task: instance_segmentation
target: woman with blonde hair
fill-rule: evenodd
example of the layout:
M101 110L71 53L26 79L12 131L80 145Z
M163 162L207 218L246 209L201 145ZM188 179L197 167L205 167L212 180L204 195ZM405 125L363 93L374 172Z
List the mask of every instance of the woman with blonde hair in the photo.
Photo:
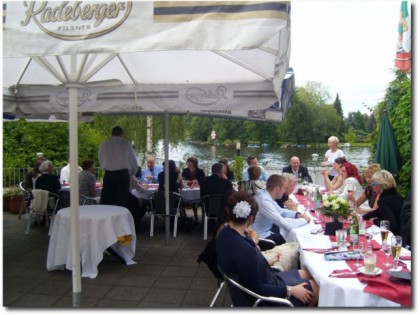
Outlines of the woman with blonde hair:
M339 140L336 136L330 136L328 140L328 145L329 149L326 153L323 161L321 165L322 166L326 166L331 167L331 168L329 172L329 179L332 180L338 173L333 167L335 158L344 157L345 155L342 150L338 148Z
M388 220L390 223L390 231L395 235L401 235L401 222L400 215L404 200L403 199L396 189L396 183L391 173L385 170L380 170L373 174L371 184L374 193L379 195L377 202L377 209L369 212L363 215L363 219L366 220L373 219L373 223L379 227L381 220Z
M363 193L356 199L356 203L357 207L358 207L365 202L368 201L369 207L368 209L357 209L357 213L364 214L373 210L377 209L377 199L379 196L375 193L374 192L371 183L373 174L381 170L381 168L380 164L370 164L364 171L365 179L367 184L365 189Z

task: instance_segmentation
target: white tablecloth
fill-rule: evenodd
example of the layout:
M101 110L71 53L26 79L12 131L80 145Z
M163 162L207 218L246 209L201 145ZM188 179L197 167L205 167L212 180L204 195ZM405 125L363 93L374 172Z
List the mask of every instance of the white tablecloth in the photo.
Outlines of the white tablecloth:
M339 278L329 277L329 274L334 270L350 269L345 261L326 261L323 254L301 249L300 258L302 267L306 268L310 272L320 288L319 301L318 307L399 307L400 305L377 295L362 292L366 285L362 283L356 278ZM290 242L297 242L307 249L328 249L329 236L311 234L311 231L321 228L317 225L312 222L307 225L293 229L288 235L286 240ZM380 234L375 234L374 239L380 243ZM407 252L404 248L402 252Z
M181 198L182 196L183 201L188 202L200 202L200 188L183 188L180 192ZM158 187L151 187L147 188L147 193L141 193L134 189L132 190L132 194L139 198L147 200L149 199L149 195L156 191L157 191Z
M103 205L79 206L80 234L80 249L82 272L82 277L96 278L98 271L97 266L102 261L104 251L111 246L125 261L127 265L137 263L132 260L135 254L136 242L136 236L133 218L130 212L125 208L117 206ZM70 208L62 208L56 215L48 248L47 265L47 270L67 269L72 271L71 237ZM120 246L117 242L117 237L131 235L133 240L128 246Z

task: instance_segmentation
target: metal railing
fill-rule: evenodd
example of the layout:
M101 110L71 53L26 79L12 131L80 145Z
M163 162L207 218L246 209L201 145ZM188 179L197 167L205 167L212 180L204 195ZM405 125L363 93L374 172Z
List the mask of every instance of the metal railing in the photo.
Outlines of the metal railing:
M27 173L33 168L3 168L3 187L12 187L17 186L20 182L25 180ZM323 178L320 173L321 167L308 167L308 170L315 184L323 185ZM265 171L266 169L268 175L277 174L282 174L282 167L265 166ZM102 182L104 172L102 169L96 168L95 175L98 182ZM211 174L211 165L200 165L208 176ZM60 174L61 168L56 168L55 173L58 177Z

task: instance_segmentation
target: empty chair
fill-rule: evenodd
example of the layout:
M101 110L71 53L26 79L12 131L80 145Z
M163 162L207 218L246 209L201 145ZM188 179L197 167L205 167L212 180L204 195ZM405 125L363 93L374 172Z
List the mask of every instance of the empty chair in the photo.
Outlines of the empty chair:
M33 216L34 217L44 217L46 221L47 217L51 217L49 229L49 235L52 228L54 220L55 215L59 205L60 199L59 195L49 192L45 190L37 189L32 190L33 199L31 204L29 208L28 217L28 221L25 235L29 235L29 231Z
M230 299L231 297L232 306L236 307L240 307L249 306L256 307L260 305L263 306L279 306L294 307L292 303L288 300L283 298L262 296L246 288L240 284L236 281L224 274L225 283L228 288Z
M166 217L166 207L165 200L164 191L156 191L149 196L151 207L150 235L150 237L153 237L154 227L154 220L156 214L162 217ZM180 194L173 192L169 192L169 211L170 209L169 217L174 217L174 224L173 237L176 237L178 220L182 198L181 198Z
M97 204L97 200L96 197L92 197L84 195L80 195L81 200L80 200L83 206L84 205L93 205Z
M207 240L208 232L208 219L212 219L216 220L219 214L219 213L221 207L221 203L223 196L222 194L216 194L212 195L208 195L204 196L201 198L202 202L204 219L203 221L204 227L204 240Z

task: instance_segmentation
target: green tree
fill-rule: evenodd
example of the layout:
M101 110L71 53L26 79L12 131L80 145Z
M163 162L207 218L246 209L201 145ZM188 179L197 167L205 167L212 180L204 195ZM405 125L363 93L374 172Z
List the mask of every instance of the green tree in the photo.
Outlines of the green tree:
M344 136L344 138L345 142L352 143L356 142L357 140L357 136L355 130L350 126L347 130L347 131Z
M377 129L373 132L371 137L374 148L373 152L376 152L376 145L378 137L378 133L380 126L380 116L384 110L387 110L392 125L394 130L398 146L402 159L402 167L396 178L398 191L405 197L406 197L411 189L411 185L412 163L411 159L412 151L412 99L411 90L412 92L411 76L405 74L399 70L396 70L395 75L395 79L389 83L384 100L379 104L375 110L378 122Z
M341 101L337 92L336 97L336 98L333 104L334 107L336 111L338 116L342 119L344 119L343 111L342 108Z

